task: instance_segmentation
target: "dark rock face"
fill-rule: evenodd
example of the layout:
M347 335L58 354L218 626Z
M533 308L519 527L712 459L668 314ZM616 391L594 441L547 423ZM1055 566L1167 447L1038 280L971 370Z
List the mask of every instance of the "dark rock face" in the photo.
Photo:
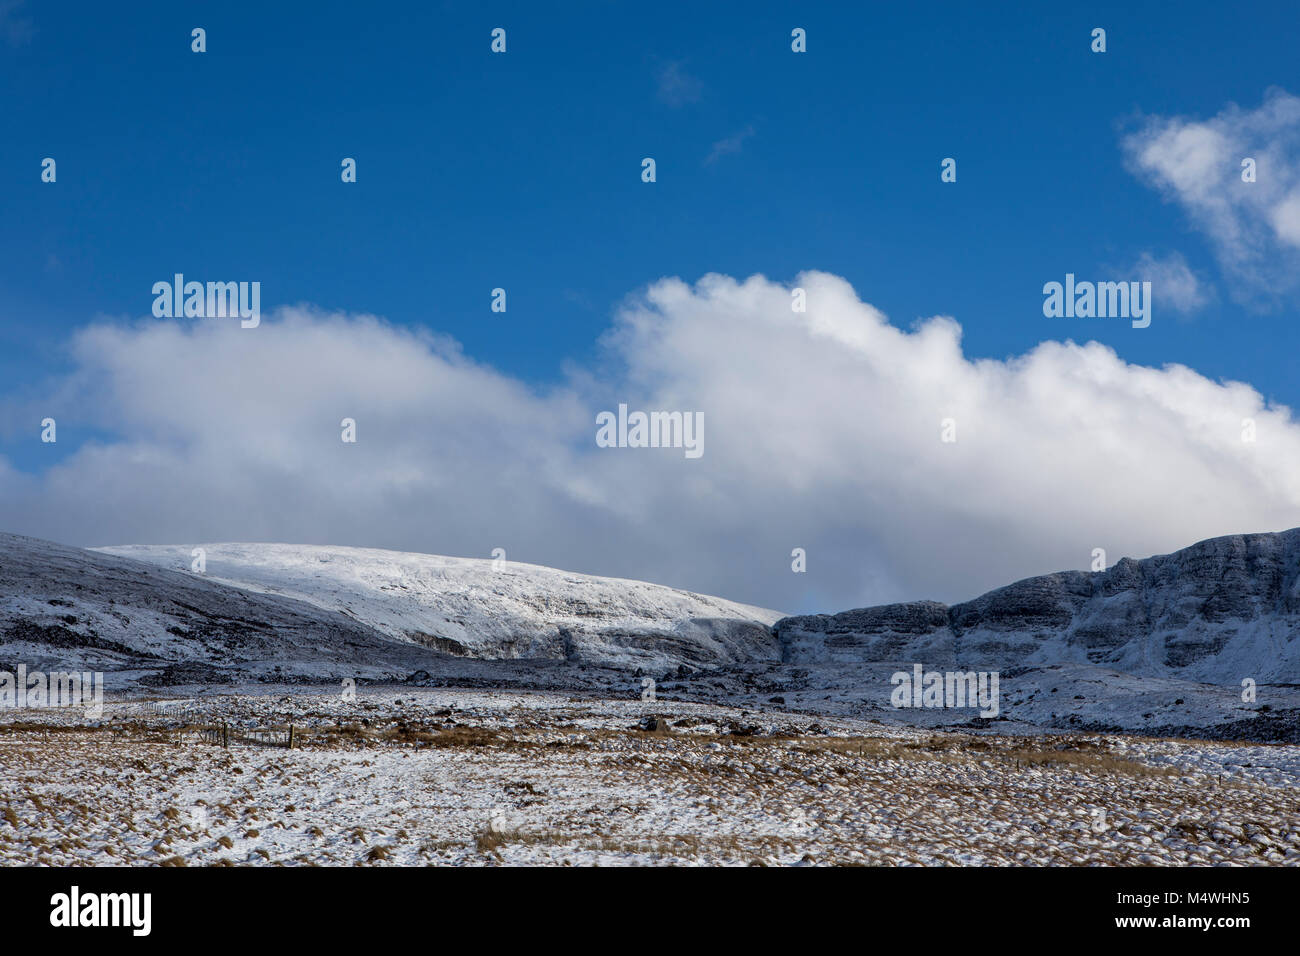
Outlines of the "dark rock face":
M885 605L846 612L838 615L820 617L833 617L833 633L894 634L925 634L948 624L949 614L946 606L937 602L922 601L909 603Z
M1022 632L1062 628L1069 624L1080 607L1093 596L1095 588L1085 572L1062 572L1018 582L949 609L947 624L959 632L978 630Z
M467 656L468 652L464 645L456 640L416 631L407 631L406 636L411 642L435 649L441 652L460 657Z
M1073 660L1140 674L1180 676L1196 680L1253 679L1295 682L1300 676L1300 529L1273 534L1236 535L1206 540L1175 553L1138 560L1125 558L1104 572L1067 571L1027 579L951 607L927 601L853 610L837 614L784 618L775 625L783 660L794 663L840 663L910 659L940 666L946 663L1009 667Z

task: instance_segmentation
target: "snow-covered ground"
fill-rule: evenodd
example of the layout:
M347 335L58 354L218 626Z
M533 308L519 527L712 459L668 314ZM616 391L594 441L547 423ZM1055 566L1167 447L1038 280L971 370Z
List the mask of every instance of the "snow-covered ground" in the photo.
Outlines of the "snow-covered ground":
M722 864L807 865L817 863L946 864L1038 863L1295 865L1300 862L1300 747L1196 743L1095 734L1025 736L939 732L887 726L873 721L701 704L548 693L364 687L351 702L340 695L281 688L218 696L198 689L184 704L209 719L244 726L295 723L302 748L220 747L178 738L178 723L143 701L110 701L98 722L77 711L7 711L0 715L0 862L174 864ZM666 718L667 732L640 729L650 717Z
M784 710L814 714L856 716L926 728L986 727L999 730L1040 729L1123 731L1153 735L1296 742L1300 737L1300 687L1260 684L1251 702L1242 701L1241 687L1175 679L1137 676L1091 665L1070 663L1036 668L1017 668L1000 674L997 719L991 723L980 718L980 707L894 708L892 674L911 671L911 663L903 660L804 667L767 665L715 670L662 682L660 692L695 699L748 707L779 705Z
M344 615L387 636L457 654L487 659L522 658L564 659L631 669L721 664L779 658L776 642L769 629L781 613L644 582L584 575L505 560L460 558L372 549L274 544L205 544L193 546L133 545L96 550L191 574L195 546L206 552L206 579L261 593L287 597Z

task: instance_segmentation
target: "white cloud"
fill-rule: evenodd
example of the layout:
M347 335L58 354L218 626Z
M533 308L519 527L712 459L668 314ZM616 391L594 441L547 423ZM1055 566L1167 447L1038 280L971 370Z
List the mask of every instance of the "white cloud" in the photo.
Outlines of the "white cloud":
M1123 139L1126 160L1137 175L1179 204L1210 239L1220 262L1240 299L1266 302L1296 290L1300 283L1300 98L1278 89L1269 90L1259 108L1249 111L1232 104L1208 120L1159 116L1147 118L1141 129ZM1255 160L1256 181L1244 183L1242 161L1248 158Z
M671 60L660 68L657 75L658 98L664 103L672 107L678 107L699 101L704 85L695 77L687 72L682 63Z
M1162 310L1166 308L1183 313L1193 312L1207 304L1213 296L1213 290L1193 272L1182 255L1176 252L1159 259L1149 252L1143 252L1134 269L1140 280L1152 282L1152 293L1157 308Z
M36 32L31 18L24 15L25 0L0 0L0 34L5 37L9 45L18 46L30 43Z
M741 152L746 140L753 136L755 132L754 126L750 123L745 128L730 136L713 143L710 151L705 160L706 165L710 165L724 156Z
M75 373L50 387L52 413L0 402L0 421L58 416L62 437L83 423L109 428L124 437L83 447L41 476L19 475L0 461L0 528L85 544L251 540L362 545L485 557L503 546L511 559L662 582L787 610L824 609L923 597L956 601L1025 575L1089 564L1093 547L1105 547L1110 560L1171 550L1211 535L1300 525L1300 426L1246 384L1217 384L1184 367L1129 366L1103 345L1049 342L1008 361L966 359L955 320L939 317L900 331L836 276L807 272L808 312L792 313L789 288L760 277L657 281L623 308L605 340L605 361L542 393L463 357L449 342L370 319L285 309L250 331L220 320L91 327L75 338ZM678 450L596 448L594 415L621 402L635 408L703 411L705 455L690 461ZM357 419L358 444L341 443L339 421ZM791 573L790 551L807 549L808 573ZM944 417L957 419L957 443L939 441ZM1241 442L1243 418L1257 421L1257 443Z

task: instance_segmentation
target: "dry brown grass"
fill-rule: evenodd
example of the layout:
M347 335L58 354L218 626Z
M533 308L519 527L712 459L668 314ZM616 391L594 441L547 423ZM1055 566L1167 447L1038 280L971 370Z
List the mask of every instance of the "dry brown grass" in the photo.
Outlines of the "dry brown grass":
M797 749L809 753L836 753L859 757L892 760L939 760L952 763L964 763L992 760L1009 766L1062 767L1101 773L1119 773L1140 776L1169 776L1177 773L1171 768L1155 767L1115 755L1098 742L1080 738L1003 738L997 741L966 735L934 735L922 741L901 741L881 738L841 737L813 737L797 738Z
M488 827L477 834L474 843L479 852L500 859L499 849L507 845L534 847L540 846L579 852L606 852L641 855L671 859L697 859L703 856L726 856L760 862L761 856L794 851L794 840L781 836L723 834L712 836L685 834L647 838L623 837L553 830L524 831L515 829L499 830ZM445 848L456 844L447 842L439 848Z
M405 724L369 727L356 723L301 731L295 738L297 744L314 749L349 749L392 746L409 746L445 749L486 748L517 749L537 747L538 743L522 735L508 734L488 728L465 726L443 727L435 725L426 726Z

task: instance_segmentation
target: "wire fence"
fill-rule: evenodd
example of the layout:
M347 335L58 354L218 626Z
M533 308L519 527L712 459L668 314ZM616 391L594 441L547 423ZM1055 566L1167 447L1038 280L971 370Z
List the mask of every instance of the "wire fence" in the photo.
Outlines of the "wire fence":
M289 749L293 749L302 739L295 725L247 728L220 723L200 726L186 726L177 731L181 743L191 735L199 742L228 748L235 745L245 745Z
M229 748L233 745L245 745L293 749L301 740L300 732L294 724L263 727L245 727L224 722L212 722L207 714L197 709L192 701L170 701L166 702L151 702L151 710L156 714L181 721L182 725L174 730L180 744L192 737L197 742Z

